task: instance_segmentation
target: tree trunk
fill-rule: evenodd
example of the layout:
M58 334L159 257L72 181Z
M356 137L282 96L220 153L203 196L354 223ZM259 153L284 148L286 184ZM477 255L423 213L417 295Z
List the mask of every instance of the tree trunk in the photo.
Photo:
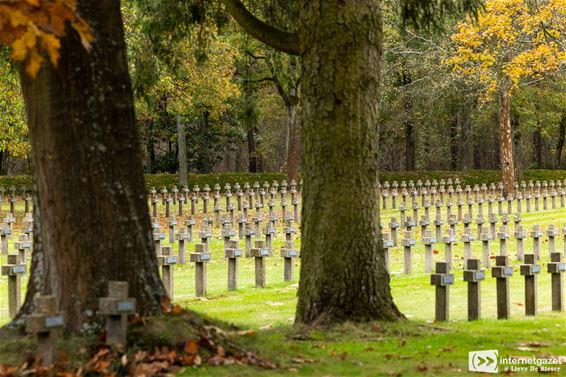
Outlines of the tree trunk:
M187 156L186 133L184 120L182 120L180 116L177 116L178 143L178 154L179 176L179 182L181 186L188 186L188 177Z
M404 112L403 121L405 133L405 171L413 171L416 167L416 139L414 123L412 116L413 116L413 106L408 87L406 87L412 83L412 78L409 69L406 65L404 60L402 64L401 80L403 95L402 94Z
M296 318L297 323L314 325L348 321L395 320L402 317L392 300L389 275L385 266L385 256L379 235L379 210L377 190L378 176L378 108L382 38L381 11L379 1L371 0L328 2L302 0L300 17L301 45L304 72L303 99L304 120L302 130L302 177L304 181L302 217L301 269Z
M533 133L532 137L533 141L533 148L532 152L533 156L533 160L535 164L535 167L540 169L543 165L542 158L542 135L539 127L537 125L537 127Z
M557 142L556 147L555 168L560 168L561 166L561 157L563 148L565 143L566 133L566 115L565 113L562 117L559 127L559 133Z
M54 294L57 298L59 308L64 312L66 331L77 333L88 330L100 319L96 315L99 297L106 296L108 280L120 280L129 282L129 295L137 299L137 310L144 314L158 314L166 294L159 277L151 233L138 134L135 122L133 98L127 63L119 0L92 1L78 0L78 10L92 28L95 38L91 52L84 50L77 33L67 28L67 35L62 39L61 56L57 68L45 65L34 80L22 71L21 76L28 120L37 193L35 205L36 215L31 275L25 302L18 316L19 321L33 310L33 299L38 294Z
M287 129L288 135L286 163L287 171L287 177L289 181L293 179L297 179L298 161L298 136L297 113L297 105L296 100L290 97L290 102L287 107Z
M247 133L248 153L248 171L254 173L258 172L258 159L256 149L255 132L254 127L250 126Z
M461 120L460 117L459 110L452 120L450 127L450 170L457 170L459 163L459 146L458 133Z
M500 154L504 192L506 194L514 192L515 172L514 168L513 151L512 132L510 108L510 84L504 84L500 91L500 114L499 118L500 126Z
M4 160L4 155L5 151L0 151L0 175L4 175L4 164L3 166Z

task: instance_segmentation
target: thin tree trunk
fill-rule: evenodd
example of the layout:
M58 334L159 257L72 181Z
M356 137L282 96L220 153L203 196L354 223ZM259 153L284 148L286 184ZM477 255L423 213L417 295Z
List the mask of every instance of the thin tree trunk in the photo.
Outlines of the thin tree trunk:
M416 139L414 123L412 116L413 112L413 106L408 87L412 82L411 74L407 66L404 60L402 64L401 80L403 95L402 94L404 117L403 121L405 133L405 170L412 171L416 169Z
M178 143L178 154L179 176L179 181L180 185L184 186L188 185L188 177L187 154L186 136L185 123L178 114L177 119Z
M38 294L54 294L57 298L59 308L64 312L66 331L77 333L90 329L99 319L96 315L98 298L106 295L108 280L120 280L129 282L131 297L137 298L137 311L146 314L158 314L166 294L159 276L153 244L145 190L139 140L135 120L133 98L127 64L119 0L94 1L78 0L78 10L92 28L95 38L92 51L86 52L77 34L68 28L61 47L61 58L56 68L46 64L34 80L22 72L21 76L30 133L36 188L34 246L31 274L26 299L17 320L33 311L33 299Z
M4 155L5 151L0 151L0 175L4 175L4 164L3 166L4 160Z
M542 160L542 135L539 127L537 125L537 128L533 133L532 137L533 141L533 158L535 165L536 168L542 168L543 165Z
M512 134L510 100L510 85L505 83L500 91L500 114L499 118L500 126L500 154L502 173L502 178L505 194L512 193L514 192L515 173L514 167Z
M290 180L297 178L298 162L298 145L297 107L296 100L291 100L290 104L287 107L287 123L288 137L286 162L287 172L287 178Z
M561 157L563 148L565 143L566 133L566 113L564 116L563 114L559 127L559 133L556 146L555 168L560 168L561 166Z
M249 126L247 134L248 154L248 171L253 173L258 172L258 160L256 150L255 134L254 127Z
M402 317L392 300L389 275L385 267L385 256L379 235L379 210L377 190L378 176L378 106L382 41L381 9L377 0L359 0L355 2L326 2L302 0L300 22L303 69L305 82L303 86L302 175L304 181L302 219L301 267L296 322L313 325L347 321L384 320L395 320Z
M459 127L461 122L459 110L456 114L452 120L450 127L450 170L455 170L458 168L459 160L459 144L458 135Z

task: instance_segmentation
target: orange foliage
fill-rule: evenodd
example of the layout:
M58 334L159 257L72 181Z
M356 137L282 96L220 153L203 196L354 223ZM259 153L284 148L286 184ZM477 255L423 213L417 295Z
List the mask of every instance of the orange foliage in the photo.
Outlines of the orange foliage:
M53 65L57 64L59 58L60 40L65 34L67 24L77 31L85 48L89 49L93 38L86 21L77 14L76 0L0 0L0 44L11 46L11 58L17 61L25 62L27 73L34 77L44 61L44 56L47 56Z

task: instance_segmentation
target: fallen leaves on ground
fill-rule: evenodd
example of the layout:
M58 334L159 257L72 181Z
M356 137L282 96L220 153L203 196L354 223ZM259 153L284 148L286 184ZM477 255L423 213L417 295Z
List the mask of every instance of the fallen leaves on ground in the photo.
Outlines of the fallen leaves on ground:
M245 350L234 341L237 336L254 334L253 331L237 331L227 332L215 326L209 325L203 325L196 328L198 334L191 339L175 344L148 345L138 344L130 344L130 350L125 353L103 343L103 338L99 339L96 344L90 345L81 360L71 364L66 357L62 358L56 363L48 367L42 367L38 357L30 356L21 366L10 366L0 365L0 376L19 376L24 375L73 377L93 375L112 376L121 376L125 375L150 377L179 373L184 367L198 367L202 365L252 365L267 369L277 369L278 365L268 360L263 359L253 352ZM182 316L189 321L191 314L175 306L169 306L168 316ZM143 327L147 322L138 317L134 317L131 325Z

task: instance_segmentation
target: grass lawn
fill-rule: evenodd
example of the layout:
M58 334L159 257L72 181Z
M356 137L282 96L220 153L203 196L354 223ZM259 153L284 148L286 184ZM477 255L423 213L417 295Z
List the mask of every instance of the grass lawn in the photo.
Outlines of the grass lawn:
M550 309L550 275L545 272L548 255L546 236L541 241L542 271L538 279L539 295L539 316L528 318L524 316L523 278L519 273L515 253L515 242L512 237L508 243L508 252L515 268L511 283L512 320L496 321L495 282L488 272L486 281L482 285L482 310L483 320L470 323L466 321L466 285L462 280L463 246L460 241L454 247L455 262L454 271L456 283L450 289L450 323L434 323L434 288L429 283L429 275L424 273L424 248L418 241L414 251L413 275L402 274L403 251L400 247L392 249L392 266L391 283L393 296L400 309L410 320L399 323L374 323L363 325L346 324L326 331L297 329L292 326L296 302L297 280L292 284L283 283L283 263L280 257L269 258L267 264L267 288L255 289L253 259L240 259L239 291L230 293L226 291L227 265L222 252L223 241L215 229L215 237L211 243L213 258L208 267L208 295L206 299L195 299L194 294L194 265L175 266L175 301L182 306L251 331L240 339L247 347L278 363L282 368L275 370L264 370L257 367L243 366L186 368L182 375L209 376L303 375L308 376L378 376L467 375L467 359L469 350L498 349L500 356L566 355L566 322L564 313L552 313ZM566 222L566 209L559 208L535 213L523 213L523 226L530 230L533 224L538 224L545 229L547 225L554 224L560 227ZM7 322L7 284L5 278L0 278L0 324ZM435 258L441 260L444 254L444 244L437 244ZM382 218L387 224L391 216L400 216L389 209L382 213ZM471 246L475 256L479 257L482 243L474 241ZM564 251L563 238L561 234L556 243L556 251ZM275 243L276 256L283 243L280 232ZM499 254L498 240L491 244L492 254ZM532 239L525 240L525 252L532 250ZM0 345L0 360L3 352L15 352ZM415 228L415 239L420 240L420 229ZM297 259L296 280L301 265ZM192 242L188 248L189 253L195 249ZM460 225L457 236L458 241L462 230ZM294 241L299 248L300 236ZM5 263L5 256L0 256L0 262ZM484 206L484 218L488 207ZM566 364L562 374L566 375Z

